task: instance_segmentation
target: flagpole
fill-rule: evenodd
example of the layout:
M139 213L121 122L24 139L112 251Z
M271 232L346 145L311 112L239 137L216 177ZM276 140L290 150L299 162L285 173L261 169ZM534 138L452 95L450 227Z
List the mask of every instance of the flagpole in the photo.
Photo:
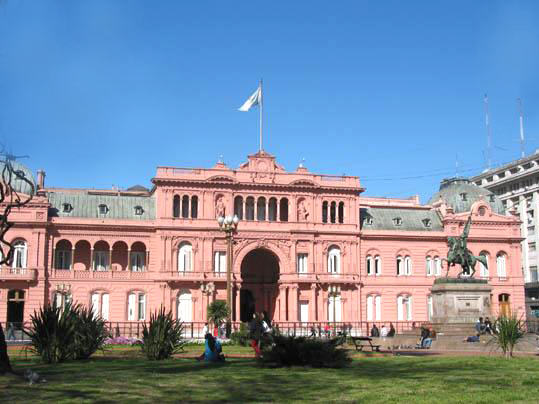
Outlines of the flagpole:
M260 106L259 110L260 116L260 140L259 151L260 153L263 149L263 92L262 88L263 86L263 82L261 78L259 83L260 89Z

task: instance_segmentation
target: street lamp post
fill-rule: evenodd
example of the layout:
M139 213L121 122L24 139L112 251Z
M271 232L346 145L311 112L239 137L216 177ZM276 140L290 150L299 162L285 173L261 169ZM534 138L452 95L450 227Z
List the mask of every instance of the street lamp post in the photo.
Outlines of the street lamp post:
M227 337L230 337L232 318L232 278L231 280L233 261L233 237L237 230L239 219L237 215L227 215L226 217L220 216L217 219L220 229L225 232L227 243L227 264L226 268L227 276L227 298L228 314L226 330Z
M341 291L341 290L340 286L336 285L330 285L328 289L328 293L330 298L333 302L332 307L333 305L333 317L334 335L336 335L337 334L336 329L336 298L340 295Z

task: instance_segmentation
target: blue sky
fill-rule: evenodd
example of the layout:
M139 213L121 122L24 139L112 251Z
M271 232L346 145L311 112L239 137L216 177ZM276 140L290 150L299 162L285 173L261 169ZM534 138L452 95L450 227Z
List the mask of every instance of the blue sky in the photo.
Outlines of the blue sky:
M523 99L528 154L539 147L539 1L524 1L318 1L228 2L28 0L0 0L0 135L16 153L31 156L23 161L32 169L45 168L50 186L110 188L113 184L124 188L139 183L149 186L157 165L209 167L223 154L225 162L234 168L258 148L258 111L244 113L236 111L264 77L265 88L265 147L287 170L294 170L303 157L311 172L358 175L367 190L366 195L405 197L418 193L424 201L438 189L440 178L454 175L457 158L461 175L477 174L485 167L486 136L483 94L489 94L493 140L492 164L510 161L519 156L517 98Z

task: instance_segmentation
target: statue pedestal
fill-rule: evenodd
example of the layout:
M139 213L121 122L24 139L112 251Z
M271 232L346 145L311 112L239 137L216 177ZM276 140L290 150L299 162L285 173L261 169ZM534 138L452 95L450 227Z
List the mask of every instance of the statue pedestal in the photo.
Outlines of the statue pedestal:
M476 322L479 317L486 317L491 315L491 305L490 296L492 288L486 280L470 278L437 278L431 289L432 302L433 306L433 314L431 322L441 324L472 324Z

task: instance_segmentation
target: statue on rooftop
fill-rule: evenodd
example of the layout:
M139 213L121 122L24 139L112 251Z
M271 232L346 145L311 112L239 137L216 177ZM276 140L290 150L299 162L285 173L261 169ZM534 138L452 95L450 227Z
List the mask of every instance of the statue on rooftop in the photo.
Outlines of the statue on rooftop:
M448 242L449 249L447 257L447 261L448 265L446 275L447 278L451 266L460 265L462 270L458 275L459 279L463 275L473 278L475 271L475 266L477 262L481 262L484 266L488 268L488 263L486 257L482 256L474 256L467 247L468 237L471 225L471 214L467 221L462 234L460 237L448 237Z

